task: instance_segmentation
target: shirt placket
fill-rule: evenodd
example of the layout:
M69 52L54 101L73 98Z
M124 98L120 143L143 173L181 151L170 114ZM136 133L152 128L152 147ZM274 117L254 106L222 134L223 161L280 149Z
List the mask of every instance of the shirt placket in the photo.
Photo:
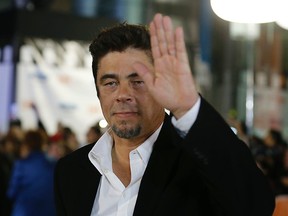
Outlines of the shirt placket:
M133 213L128 211L130 210L129 209L133 210L128 206L130 205L132 200L136 201L137 197L137 192L136 188L139 188L135 185L140 184L140 180L145 168L142 160L137 150L135 150L131 152L129 156L130 158L131 179L130 185L129 183L128 187L123 190L121 198L119 200L118 207L117 216L130 215Z

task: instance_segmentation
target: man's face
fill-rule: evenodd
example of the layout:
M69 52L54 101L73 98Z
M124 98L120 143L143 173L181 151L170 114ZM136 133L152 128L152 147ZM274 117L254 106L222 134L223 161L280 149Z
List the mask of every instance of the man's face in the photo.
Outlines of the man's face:
M112 52L102 57L99 63L97 78L97 84L102 111L114 134L121 138L130 139L139 137L146 138L152 134L160 125L163 121L164 117L164 110L152 97L148 91L147 87L142 79L138 75L132 66L136 62L140 62L150 69L152 70L153 66L151 60L144 51L131 48L127 48L124 52Z

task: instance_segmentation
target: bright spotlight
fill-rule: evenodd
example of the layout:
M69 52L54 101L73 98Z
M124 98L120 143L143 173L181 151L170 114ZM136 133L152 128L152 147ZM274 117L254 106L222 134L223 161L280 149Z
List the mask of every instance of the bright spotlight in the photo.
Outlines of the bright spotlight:
M281 28L288 30L288 17L287 13L288 1L286 0L281 0L281 2L278 6L277 12L278 10L276 22Z
M273 22L276 20L276 16L277 10L273 10L276 6L282 0L210 0L211 6L216 15L223 19L231 22L242 23L262 23Z
M106 128L108 125L107 121L103 119L99 121L99 126L102 128Z

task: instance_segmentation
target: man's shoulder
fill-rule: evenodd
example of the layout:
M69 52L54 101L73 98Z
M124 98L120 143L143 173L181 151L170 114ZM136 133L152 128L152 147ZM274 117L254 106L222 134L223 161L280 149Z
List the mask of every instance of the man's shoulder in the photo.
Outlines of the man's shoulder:
M60 185L65 190L67 194L73 194L73 198L78 199L78 192L87 186L88 182L90 181L89 188L91 185L91 181L98 181L101 175L93 165L89 159L88 155L90 150L93 148L94 144L89 144L80 148L65 156L58 160L56 165L54 174L55 176L55 182Z
M89 161L88 154L91 150L95 144L88 144L66 155L58 160L57 164L69 164L80 163Z

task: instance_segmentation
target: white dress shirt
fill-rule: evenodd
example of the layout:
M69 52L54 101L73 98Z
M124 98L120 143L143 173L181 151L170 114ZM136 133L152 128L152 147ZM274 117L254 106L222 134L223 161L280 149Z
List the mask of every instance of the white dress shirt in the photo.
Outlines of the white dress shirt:
M151 136L129 154L131 174L131 182L126 188L119 179L113 172L112 165L112 160L111 153L113 141L108 131L98 140L96 144L89 153L88 156L91 162L102 175L92 210L91 216L132 216L136 202L141 181L143 175L150 157L154 143L156 140L162 127L162 124ZM200 98L196 103L184 116L177 120L173 116L172 120L172 124L185 136L188 132L190 128L194 123L198 114L200 105Z

